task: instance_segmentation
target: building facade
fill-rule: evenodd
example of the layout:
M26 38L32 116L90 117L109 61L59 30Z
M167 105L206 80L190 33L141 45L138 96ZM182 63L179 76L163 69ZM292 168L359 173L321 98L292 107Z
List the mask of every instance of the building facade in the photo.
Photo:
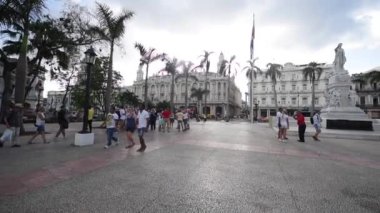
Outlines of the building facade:
M25 101L29 106L30 104L30 108L35 109L39 98L42 105L43 101L43 94L42 94L44 87L43 88L44 82L44 75L41 75L34 79L34 80L32 84L31 85L31 89L28 94L25 100ZM3 72L4 68L2 62L0 62L0 99L2 102L2 98L4 90L4 79ZM10 100L14 102L15 88L14 90L15 84L15 70L13 70L11 74L12 94ZM26 81L26 85L29 85L30 81L33 79L33 76L29 76L27 75ZM8 59L11 61L15 62L18 60L14 59Z
M217 74L209 71L207 79L207 87L210 92L207 96L207 107L203 107L203 113L206 113L211 116L225 116L227 112L227 99L228 77ZM185 96L187 96L189 105L193 107L196 106L197 102L196 98L190 98L191 92L191 88L205 88L205 72L197 73L190 73L188 80L188 94L186 94L185 77L178 76L176 78L174 90L174 103L176 108L185 107ZM165 101L170 101L171 75L158 76L156 75L148 78L148 99L154 103ZM241 93L234 83L234 79L233 76L230 80L230 96L229 100L230 114L235 115L239 114L241 109ZM130 91L133 92L142 100L144 100L144 95L145 81L143 78L143 72L140 66L137 72L137 78L133 85L125 87ZM204 102L203 98L202 102Z
M362 109L367 113L369 117L373 118L380 119L380 106L379 102L380 98L380 82L375 82L371 83L368 81L363 79L363 81L359 80L363 74L361 73L359 74L354 74L352 75L353 87L355 90L357 95L356 100L356 106L360 107ZM374 71L375 72L380 72L380 66L369 71L368 72Z
M302 70L308 66L306 65L295 65L291 63L286 63L281 73L281 77L277 81L276 87L278 107L287 108L290 113L296 110L300 110L306 112L310 111L312 94L311 84L310 80L305 80L303 74ZM258 75L253 82L253 99L252 103L254 107L254 112L257 113L258 118L267 117L276 114L274 93L273 88L273 84L270 78L266 78L264 73L263 75ZM323 70L322 74L319 80L315 81L315 109L318 110L322 109L326 103L325 94L328 84L328 76L333 70L333 66L330 64L325 64L320 66Z
M46 108L50 110L52 110L59 111L62 105L63 99L66 93L66 91L48 91L47 95ZM66 109L70 110L72 109L71 104L71 94L69 91L66 96L66 100L65 107Z

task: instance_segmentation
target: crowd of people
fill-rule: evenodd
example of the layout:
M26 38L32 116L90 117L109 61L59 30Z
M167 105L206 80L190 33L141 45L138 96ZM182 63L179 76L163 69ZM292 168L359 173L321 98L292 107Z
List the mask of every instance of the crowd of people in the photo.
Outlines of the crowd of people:
M278 128L278 138L279 142L285 142L288 140L287 135L287 131L290 127L289 122L289 116L287 110L282 108L279 108L279 110L276 115L276 124ZM305 138L306 124L304 115L299 111L295 111L293 117L297 122L298 128L298 132L299 138L298 142L305 142ZM322 124L322 118L320 117L320 113L319 111L315 111L310 119L310 123L312 124L315 129L315 134L311 137L316 141L320 141L319 136L321 132Z
M190 129L189 118L190 120L189 109L179 109L174 113L169 110L169 108L162 110L150 109L146 111L143 105L139 108L127 107L118 107L112 106L109 113L106 116L105 122L107 141L104 147L107 150L114 142L117 146L119 143L119 139L118 134L126 134L127 138L127 149L132 148L136 143L134 140L133 134L137 131L140 147L137 151L142 152L146 150L146 144L144 138L144 133L148 131L156 131L156 123L158 123L158 131L163 132L169 132L173 129L175 121L177 121L177 131L186 131ZM16 138L19 132L20 124L17 114L21 107L15 105L11 105L8 113L4 120L6 127L0 140L0 146L1 148L6 141L11 141L13 147L20 147ZM43 143L49 143L45 136L45 119L44 108L40 106L37 106L35 123L36 131L34 135L28 140L28 144L34 144L34 140L37 136L41 136ZM66 133L65 131L69 126L68 112L63 105L57 115L57 120L59 125L59 129L55 135L56 140L61 134L65 139ZM92 133L92 123L94 116L94 108L89 105L88 116L88 122L89 132Z

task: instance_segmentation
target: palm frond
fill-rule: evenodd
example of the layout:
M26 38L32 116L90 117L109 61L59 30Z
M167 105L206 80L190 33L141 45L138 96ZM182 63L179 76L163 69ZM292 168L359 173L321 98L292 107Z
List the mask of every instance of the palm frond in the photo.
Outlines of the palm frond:
M137 43L135 43L135 48L139 50L141 58L142 57L144 57L146 55L147 51L145 47L140 43L135 42Z
M113 16L113 12L108 5L97 2L96 1L97 7L97 16L99 21L101 25L102 26L103 26L107 29L112 29L114 24L115 20Z

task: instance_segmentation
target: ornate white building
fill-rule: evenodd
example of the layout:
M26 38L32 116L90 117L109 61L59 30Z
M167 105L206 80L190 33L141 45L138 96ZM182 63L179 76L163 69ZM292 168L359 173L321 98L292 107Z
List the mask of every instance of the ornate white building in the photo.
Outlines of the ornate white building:
M277 95L278 107L286 108L291 113L296 110L309 111L311 104L312 91L311 90L311 83L309 80L305 80L302 71L308 65L295 65L291 63L286 63L283 68L281 78L277 79L276 89ZM265 78L265 74L256 76L257 77L253 82L253 99L254 111L257 112L259 118L262 117L267 117L270 115L275 115L276 111L275 107L274 98L273 85L270 78ZM329 64L325 64L320 67L324 70L319 80L315 81L315 109L319 110L326 105L325 93L328 85L328 77L333 70L333 65Z
M208 72L207 88L211 91L207 96L207 110L203 105L203 112L212 115L226 116L227 98L228 77L219 75L218 73ZM188 81L188 94L185 93L185 77L176 77L175 87L174 102L176 108L185 107L185 96L187 95L188 97L189 106L196 106L197 100L194 98L190 98L191 92L191 88L205 88L205 73L201 72L197 73L195 72L190 74ZM156 75L148 78L148 99L154 103L165 101L170 101L171 76L169 75L160 76ZM240 113L242 101L241 92L235 84L233 76L230 79L230 97L229 102L231 115L236 115ZM133 85L125 87L130 91L133 92L142 100L144 100L144 95L145 81L143 78L143 72L140 66L137 72L137 78Z

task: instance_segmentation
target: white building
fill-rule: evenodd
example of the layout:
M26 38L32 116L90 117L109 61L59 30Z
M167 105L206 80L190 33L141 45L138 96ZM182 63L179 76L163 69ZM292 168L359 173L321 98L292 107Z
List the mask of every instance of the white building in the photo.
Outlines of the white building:
M207 96L207 109L203 106L203 111L212 116L217 115L223 116L226 115L227 97L228 77L219 75L218 73L208 72L207 88L211 91ZM190 98L191 92L191 88L205 88L205 72L199 73L190 73L191 77L188 78L188 94L185 93L185 77L177 77L174 90L175 91L174 98L174 103L176 108L183 107L185 106L185 96L187 95L188 97L189 106L196 106L197 100L194 98ZM171 75L165 75L163 76L153 76L148 78L148 99L154 103L165 101L170 101ZM231 115L236 115L240 112L242 100L241 99L241 93L234 83L234 78L230 77L230 97L229 101L230 105L230 111ZM145 81L143 78L143 72L140 66L137 72L137 78L133 85L125 87L130 91L133 92L142 100L144 100L144 95Z
M28 95L25 100L26 103L29 104L32 109L36 109L35 108L38 102L38 96L40 99L40 103L42 104L43 97L42 90L43 92L44 79L44 75L39 75L41 76L36 77L31 85L31 89L28 94ZM0 101L2 101L2 98L4 90L4 78L3 74L4 66L2 62L0 62ZM14 102L14 98L15 88L14 90L15 84L15 70L13 70L11 74L12 96L11 94L10 100ZM33 76L29 76L27 75L26 81L26 85L29 85L30 81L33 79ZM12 62L17 62L17 59L14 59L10 58L9 60ZM40 83L41 86L37 85Z
M282 76L277 81L276 87L277 95L278 107L282 107L287 109L291 113L296 110L309 111L311 104L312 91L311 90L311 83L309 80L305 80L302 71L308 65L295 65L291 63L286 63L282 71L281 70ZM253 82L253 104L259 118L262 117L267 117L276 113L274 98L273 85L269 77L265 79L265 74L256 76L257 77ZM328 83L328 76L332 71L334 67L330 64L321 65L323 72L319 80L315 81L315 109L319 110L325 106L325 93Z
M56 109L54 110L59 111L62 105L62 102L66 91L48 91L47 98L46 108L49 110ZM69 91L66 96L66 101L65 108L69 110L71 110L71 94Z

